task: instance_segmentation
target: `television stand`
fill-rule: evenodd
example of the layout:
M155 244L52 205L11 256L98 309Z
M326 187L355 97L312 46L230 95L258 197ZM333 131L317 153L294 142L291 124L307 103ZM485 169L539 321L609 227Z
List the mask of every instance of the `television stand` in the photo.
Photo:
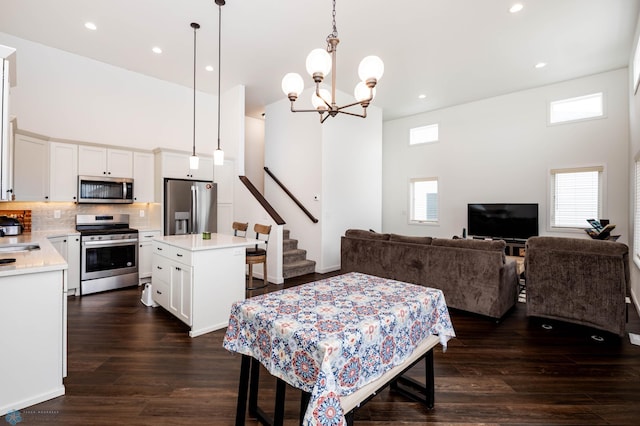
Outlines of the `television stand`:
M502 239L506 242L505 253L508 256L512 256L525 257L525 248L526 240Z

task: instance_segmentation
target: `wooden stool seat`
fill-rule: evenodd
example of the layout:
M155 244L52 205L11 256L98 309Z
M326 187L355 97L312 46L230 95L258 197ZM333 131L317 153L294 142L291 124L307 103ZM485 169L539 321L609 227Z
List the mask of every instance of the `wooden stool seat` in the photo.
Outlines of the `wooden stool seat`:
M246 264L249 265L247 290L256 290L264 288L268 286L267 261L267 249L259 248L257 244L255 247L249 248L246 249ZM257 224L253 227L256 234L256 239L263 241L267 245L271 227L272 226ZM264 264L263 271L263 285L253 287L253 264Z

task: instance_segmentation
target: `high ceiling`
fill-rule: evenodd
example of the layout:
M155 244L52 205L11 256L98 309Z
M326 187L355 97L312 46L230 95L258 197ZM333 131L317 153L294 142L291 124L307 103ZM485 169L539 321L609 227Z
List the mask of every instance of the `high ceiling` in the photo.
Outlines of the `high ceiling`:
M363 57L373 53L385 61L385 73L379 84L374 105L382 108L385 120L392 119L628 66L640 0L338 0L336 22L339 35L337 84L340 90L350 94L357 81L357 65ZM218 7L213 0L0 0L0 31L19 37L188 87L193 87L193 33L190 22L199 22L197 62L200 66L213 65L213 71L198 70L197 89L217 94ZM246 86L247 115L259 117L267 104L285 98L280 87L282 77L288 72L300 72L309 88L313 84L305 69L305 58L311 49L325 46L325 38L331 31L331 0L228 0L222 11L222 91L241 83ZM525 5L521 12L513 14L508 10L516 1ZM94 22L98 29L92 32L83 27L86 21ZM151 52L154 45L163 48L160 55ZM534 68L540 61L548 64L543 68Z

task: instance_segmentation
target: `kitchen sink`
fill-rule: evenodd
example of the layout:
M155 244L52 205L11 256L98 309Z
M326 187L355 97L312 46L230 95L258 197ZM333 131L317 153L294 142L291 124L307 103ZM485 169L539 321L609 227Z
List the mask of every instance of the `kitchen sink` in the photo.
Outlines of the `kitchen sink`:
M12 244L0 245L0 253L11 253L39 250L41 245L32 243L15 243L17 244Z

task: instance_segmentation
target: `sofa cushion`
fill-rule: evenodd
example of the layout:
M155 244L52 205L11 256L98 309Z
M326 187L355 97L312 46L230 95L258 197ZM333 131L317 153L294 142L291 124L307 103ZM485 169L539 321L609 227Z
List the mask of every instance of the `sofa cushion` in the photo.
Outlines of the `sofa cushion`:
M396 234L391 233L389 237L389 241L393 241L407 243L418 244L431 245L433 238L428 236L421 237L415 236L408 236Z
M390 234L385 234L379 233L372 231L357 229L348 229L345 233L346 237L366 239L379 240L389 240Z

